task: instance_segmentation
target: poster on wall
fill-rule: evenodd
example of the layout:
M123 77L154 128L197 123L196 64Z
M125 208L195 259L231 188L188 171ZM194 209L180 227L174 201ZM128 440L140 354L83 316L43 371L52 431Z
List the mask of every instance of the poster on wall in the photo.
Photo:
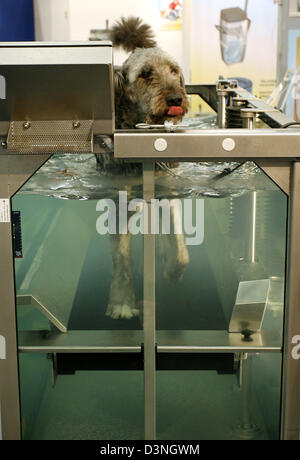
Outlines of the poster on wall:
M161 30L182 30L182 22L183 0L159 0L159 7L161 22Z
M193 17L192 30L192 54L191 79L193 83L203 82L214 83L221 76L225 78L238 78L252 89L254 94L263 99L267 99L276 86L277 36L278 6L273 0L216 0L192 0Z

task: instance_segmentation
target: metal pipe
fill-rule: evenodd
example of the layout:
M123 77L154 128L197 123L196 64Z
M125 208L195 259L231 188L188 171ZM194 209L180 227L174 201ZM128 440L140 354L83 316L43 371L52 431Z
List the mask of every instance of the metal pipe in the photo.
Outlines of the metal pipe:
M225 91L218 91L218 125L220 129L225 129L226 125L226 100L228 93Z
M259 427L255 424L254 419L252 415L253 405L252 401L253 383L253 356L250 354L243 357L240 364L242 367L241 383L242 399L242 411L241 422L235 430L239 438L246 440L258 439L257 438L259 431Z
M243 394L242 417L242 423L244 428L247 429L251 424L251 420L249 408L251 407L251 403L252 381L252 370L251 355L248 355L243 362L243 379L242 384Z
M243 119L243 128L246 129L254 129L255 127L254 121L255 122L254 118L250 117L248 117Z
M289 210L288 249L287 280L286 305L285 312L285 325L283 359L283 381L282 404L282 439L287 440L299 440L300 430L300 353L297 352L297 344L300 339L300 311L299 307L300 291L299 275L300 271L300 162L294 162L292 168L292 176L290 197Z
M151 232L151 224L154 225L153 220L154 216L152 216L150 203L155 197L155 183L154 179L155 171L155 162L145 162L143 165L143 193L144 199L148 204L147 210L148 214L148 231L144 236L144 396L145 404L144 408L145 424L145 440L156 440L156 335L155 298L155 234Z
M251 230L250 247L250 259L251 263L255 263L256 259L256 231L257 211L257 192L255 191L256 192L252 192L252 226Z

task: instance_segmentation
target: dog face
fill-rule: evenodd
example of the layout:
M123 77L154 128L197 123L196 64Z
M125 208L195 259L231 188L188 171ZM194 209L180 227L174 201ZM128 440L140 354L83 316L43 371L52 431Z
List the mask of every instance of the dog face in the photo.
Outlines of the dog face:
M184 84L184 79L181 70L178 65L169 55L158 48L150 48L148 49L138 49L134 51L124 64L121 70L116 75L116 101L117 121L118 127L128 127L133 128L138 123L162 124L167 120L171 120L177 124L188 111L188 102Z

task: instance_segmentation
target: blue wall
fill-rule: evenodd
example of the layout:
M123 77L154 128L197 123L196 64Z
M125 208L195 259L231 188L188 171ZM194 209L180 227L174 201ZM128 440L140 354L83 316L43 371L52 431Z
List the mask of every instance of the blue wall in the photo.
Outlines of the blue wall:
M0 41L30 41L34 40L34 23L33 0L0 0Z

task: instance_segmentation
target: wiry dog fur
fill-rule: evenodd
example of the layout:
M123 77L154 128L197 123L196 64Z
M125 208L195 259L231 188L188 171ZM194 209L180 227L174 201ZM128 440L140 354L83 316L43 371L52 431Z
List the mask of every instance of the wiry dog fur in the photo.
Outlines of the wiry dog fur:
M130 17L126 19L122 17L119 22L114 25L111 31L111 39L113 43L115 48L122 47L126 52L131 52L138 48L153 48L157 46L157 45L154 39L154 34L150 26L146 24L144 24L140 18Z
M132 52L121 68L115 74L116 129L134 129L138 123L162 124L167 120L171 120L175 123L179 122L188 110L188 103L184 83L184 79L180 68L174 59L158 47L154 39L154 35L150 27L142 22L139 18L122 18L112 29L111 38L115 47L121 47ZM111 285L110 296L107 314L115 319L122 318L129 319L139 314L135 301L130 262L130 236L129 231L127 235L111 235L111 246L113 266L113 277ZM165 275L173 280L182 278L185 267L189 262L189 255L184 242L184 235L164 235L164 253L163 257L166 262ZM140 171L141 165L129 163L115 159L110 153L98 156L97 161L101 169L128 173ZM171 106L182 107L182 113L174 116L169 114ZM178 219L175 208L171 210L173 230Z

